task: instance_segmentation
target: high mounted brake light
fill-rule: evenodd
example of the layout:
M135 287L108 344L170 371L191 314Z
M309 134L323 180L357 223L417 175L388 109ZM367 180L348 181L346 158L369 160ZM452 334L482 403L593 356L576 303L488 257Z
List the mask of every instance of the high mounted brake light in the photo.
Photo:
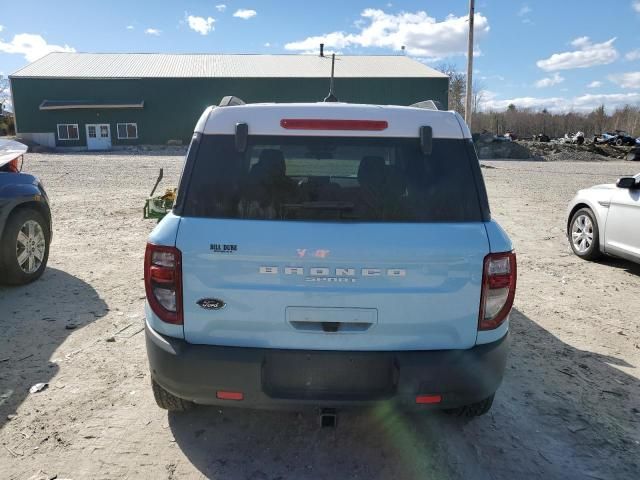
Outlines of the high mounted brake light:
M362 131L381 131L388 128L388 122L379 120L352 120L330 119L282 119L280 122L281 127L285 129L302 130L333 130Z
M439 394L430 394L428 395L418 395L415 400L416 404L436 404L441 403L443 397Z
M183 324L182 293L181 262L181 253L176 247L161 246L148 243L145 254L145 267L144 274L146 295L150 308L164 322L179 325Z
M497 328L506 320L513 304L516 287L517 269L515 252L496 253L489 254L485 257L484 264L479 320L478 326L479 330L491 330Z

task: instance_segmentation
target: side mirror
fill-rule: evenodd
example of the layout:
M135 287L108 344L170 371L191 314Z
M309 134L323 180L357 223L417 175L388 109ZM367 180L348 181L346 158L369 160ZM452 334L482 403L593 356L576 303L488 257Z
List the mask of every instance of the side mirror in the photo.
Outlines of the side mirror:
M628 189L632 189L636 187L637 186L635 177L622 177L617 181L616 186L619 188Z
M238 152L243 153L246 151L248 139L248 123L237 123L235 129L235 147Z
M420 147L422 152L424 156L431 155L432 151L433 143L433 135L431 126L420 126Z

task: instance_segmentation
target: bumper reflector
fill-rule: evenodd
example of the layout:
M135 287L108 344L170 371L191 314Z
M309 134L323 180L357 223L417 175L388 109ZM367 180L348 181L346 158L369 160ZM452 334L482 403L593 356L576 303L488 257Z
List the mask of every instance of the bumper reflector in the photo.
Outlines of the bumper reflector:
M219 399L224 400L231 400L238 401L243 400L244 396L242 392L221 391L217 391L215 396Z
M416 404L436 404L441 402L442 400L442 396L440 395L418 395L416 398Z

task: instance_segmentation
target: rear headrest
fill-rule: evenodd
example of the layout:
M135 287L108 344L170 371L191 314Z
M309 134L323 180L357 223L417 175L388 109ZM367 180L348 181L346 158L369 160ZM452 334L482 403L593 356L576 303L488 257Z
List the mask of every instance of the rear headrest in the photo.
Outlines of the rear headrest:
M260 154L258 162L252 167L251 172L265 177L283 177L286 173L286 166L284 156L281 150L273 149L263 149Z
M383 158L379 156L364 156L361 161L358 170L358 179L361 184L372 184L379 185L384 182L385 174L385 162Z

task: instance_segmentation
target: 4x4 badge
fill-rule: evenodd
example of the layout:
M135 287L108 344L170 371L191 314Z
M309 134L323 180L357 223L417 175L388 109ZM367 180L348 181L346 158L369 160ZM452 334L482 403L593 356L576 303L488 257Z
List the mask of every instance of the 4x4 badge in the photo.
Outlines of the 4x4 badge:
M197 303L201 308L209 310L217 310L221 309L226 305L225 302L219 299L214 299L206 298L204 299L200 299Z

